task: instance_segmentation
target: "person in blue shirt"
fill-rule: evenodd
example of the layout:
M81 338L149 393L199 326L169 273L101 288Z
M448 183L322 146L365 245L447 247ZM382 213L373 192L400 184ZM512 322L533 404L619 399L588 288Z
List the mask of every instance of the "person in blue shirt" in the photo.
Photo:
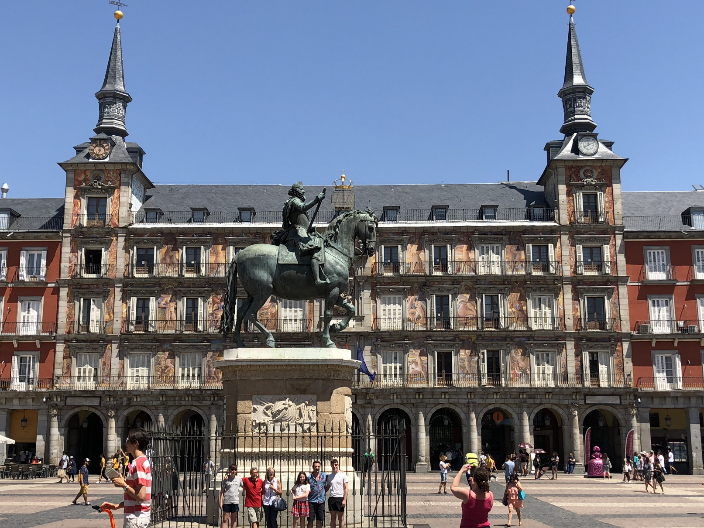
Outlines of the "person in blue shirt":
M505 470L505 480L508 485L510 479L512 473L513 475L515 468L515 463L510 456L507 455L505 461L503 465L503 469Z
M80 489L74 500L72 502L73 505L76 505L78 500L82 495L84 499L84 503L86 506L91 504L88 500L89 473L88 466L91 459L86 458L78 474L79 478Z
M310 487L310 492L308 496L309 512L307 527L312 528L314 519L316 522L316 528L322 528L323 522L325 518L325 485L327 477L326 473L321 471L322 463L316 459L313 463L313 470L308 476L308 480Z

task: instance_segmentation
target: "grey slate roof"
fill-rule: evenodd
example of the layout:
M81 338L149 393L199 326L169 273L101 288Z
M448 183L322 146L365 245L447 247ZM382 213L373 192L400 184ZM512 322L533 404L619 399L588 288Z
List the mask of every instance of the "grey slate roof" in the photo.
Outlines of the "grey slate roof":
M64 198L6 198L0 200L0 211L10 210L20 215L17 219L13 217L7 231L59 230L61 230L63 225L64 209Z
M97 98L100 93L107 93L111 94L116 93L120 94L131 100L130 96L126 91L124 81L124 74L121 43L121 35L119 21L117 22L115 30L109 58L103 84L100 90L96 95Z
M680 231L701 230L703 226L695 220L693 225L690 213L690 208L699 208L704 210L704 191L649 191L647 192L622 192L622 198L625 230L630 231Z
M93 163L97 164L104 163L136 163L127 150L127 145L134 145L138 147L137 143L126 143L122 137L118 136L108 136L113 140L115 144L110 153L110 156L105 160L100 161L91 159L89 153L90 142L83 143L75 147L77 154L73 157L62 163Z
M574 86L589 86L585 73L573 17L570 16L567 47L567 51L564 80L564 83L561 91Z
M575 133L565 137L562 147L559 153L552 158L559 160L579 160L602 159L625 160L627 159L614 153L611 149L612 141L598 139L599 147L598 152L591 156L587 156L580 153L577 147L577 134Z
M534 182L508 182L489 184L365 185L354 185L355 209L364 209L369 205L379 216L385 206L398 207L402 210L417 209L429 209L437 205L446 206L450 209L477 209L484 205L493 205L502 208L524 208L534 205L546 205L543 187ZM279 211L288 196L290 186L278 185L158 185L147 191L143 209L159 209L163 211L188 211L192 208L206 208L210 211L236 211L240 208L253 208L257 211ZM320 211L332 210L331 199L334 186L327 186L327 194ZM322 190L323 186L306 186L306 197L309 201Z

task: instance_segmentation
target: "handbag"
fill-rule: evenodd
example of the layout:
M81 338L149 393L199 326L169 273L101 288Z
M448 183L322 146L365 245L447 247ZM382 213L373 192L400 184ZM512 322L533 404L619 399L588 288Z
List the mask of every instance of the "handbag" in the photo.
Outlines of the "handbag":
M525 498L525 492L523 490L519 490L518 497L519 500L524 500Z
M287 511L288 507L287 502L281 497L279 497L274 500L273 505L275 510L278 511Z
M506 490L503 496L502 503L504 506L508 506L508 494L507 490Z

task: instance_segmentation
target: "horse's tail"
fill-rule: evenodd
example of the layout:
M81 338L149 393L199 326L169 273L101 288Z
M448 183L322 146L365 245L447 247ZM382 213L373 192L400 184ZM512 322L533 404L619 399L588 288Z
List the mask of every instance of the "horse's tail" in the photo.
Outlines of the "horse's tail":
M228 336L232 331L234 325L236 305L237 300L236 296L237 292L237 266L236 255L231 262L228 271L227 280L227 284L223 301L223 310L220 323L220 331L224 336Z

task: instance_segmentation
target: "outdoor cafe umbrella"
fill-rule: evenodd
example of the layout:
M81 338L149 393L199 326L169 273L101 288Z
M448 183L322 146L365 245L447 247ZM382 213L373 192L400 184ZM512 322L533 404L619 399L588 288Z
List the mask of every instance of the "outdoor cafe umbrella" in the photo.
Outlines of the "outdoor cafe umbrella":
M545 450L538 448L536 449L534 449L533 452L537 454L542 454L546 453Z
M0 444L15 444L15 440L12 439L4 436L2 435L0 435Z
M525 449L533 449L533 447L530 443L524 442L520 444L519 443L519 447Z

